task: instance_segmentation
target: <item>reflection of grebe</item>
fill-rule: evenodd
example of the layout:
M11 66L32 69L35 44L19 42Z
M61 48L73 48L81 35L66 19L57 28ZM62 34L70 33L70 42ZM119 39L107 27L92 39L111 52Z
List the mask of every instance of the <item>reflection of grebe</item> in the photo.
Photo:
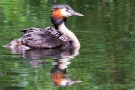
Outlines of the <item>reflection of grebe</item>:
M78 55L79 52L76 51L76 53L73 48L69 49L63 49L65 50L61 49L38 49L22 50L16 48L22 48L23 47L22 45L17 47L13 47L12 45L12 50L11 50L13 54L20 54L20 56L18 57L30 59L28 62L24 61L23 63L23 61L20 63L24 64L28 64L29 66L34 68L41 67L41 66L49 63L48 60L46 62L46 58L47 59L49 58L54 59L53 66L54 64L54 68L51 71L51 77L54 84L58 86L69 86L75 83L80 82L82 81L75 81L71 79L66 71L66 68L68 68L68 65L71 64L70 59L71 59ZM16 43L17 45L21 45L20 44L18 40L14 40L10 43Z
M45 29L37 28L30 28L22 30L21 30L24 34L22 38L21 39L21 44L19 45L24 45L27 47L23 47L27 49L30 48L54 48L61 47L67 48L71 47L80 49L78 48L80 48L80 44L77 38L74 34L74 33L67 29L67 27L65 26L67 18L67 17L75 15L76 16L83 16L83 15L74 11L70 6L66 5L54 5L52 8L51 20L55 28L49 27Z
M66 69L60 69L57 67L56 69L56 67L52 69L51 72L51 76L53 83L57 86L69 86L76 83L81 82L83 81L77 80L75 81L70 78L66 71Z
M55 60L54 64L53 62L54 66L54 67L51 71L51 76L53 83L57 86L69 86L78 82L83 82L79 80L77 80L75 81L70 78L66 71L66 69L71 62L69 62L69 59L73 57L68 56L70 57L63 58L58 60Z

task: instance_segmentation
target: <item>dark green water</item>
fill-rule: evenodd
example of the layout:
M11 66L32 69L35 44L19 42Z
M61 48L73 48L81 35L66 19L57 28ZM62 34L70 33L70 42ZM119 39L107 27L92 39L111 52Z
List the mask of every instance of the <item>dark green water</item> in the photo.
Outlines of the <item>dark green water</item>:
M75 0L9 0L1 0L0 3L0 90L134 90L135 88L135 0L81 0L83 1ZM18 38L22 36L21 29L32 27L37 27L44 28L48 26L52 26L50 20L51 6L55 4L68 4L76 11L84 14L84 17L70 17L67 22L67 27L75 33L79 40L81 44L81 48L78 56L73 57L68 57L70 63L66 69L67 73L72 80L80 80L83 82L76 83L70 86L62 87L55 86L52 81L51 76L51 70L54 69L54 59L64 54L71 54L68 52L62 52L58 50L32 51L25 54L25 56L17 54L12 54L10 50L3 48L2 46L9 42L11 39Z

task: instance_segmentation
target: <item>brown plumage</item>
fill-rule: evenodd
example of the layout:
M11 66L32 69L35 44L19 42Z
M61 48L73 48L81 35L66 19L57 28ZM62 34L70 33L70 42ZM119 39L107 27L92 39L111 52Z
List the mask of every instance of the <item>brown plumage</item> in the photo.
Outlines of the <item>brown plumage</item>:
M52 11L52 17L53 17L57 19L64 18L64 17L61 13L61 9L54 9L56 10Z
M45 29L37 28L30 29L32 28L25 30L27 29L23 30L22 31L22 32L26 32L25 33L22 38L22 40L23 44L32 48L55 48L62 47L64 45L70 46L72 43L70 40L70 39L65 41L60 38L64 37L62 38L66 38L68 39L68 37L64 36L61 35L59 31L54 29L55 28L48 27L50 28Z

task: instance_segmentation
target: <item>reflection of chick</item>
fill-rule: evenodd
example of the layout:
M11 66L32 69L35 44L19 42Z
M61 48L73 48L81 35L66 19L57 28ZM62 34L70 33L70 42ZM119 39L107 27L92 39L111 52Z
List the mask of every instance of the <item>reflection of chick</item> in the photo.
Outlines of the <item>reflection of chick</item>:
M66 69L59 69L55 67L55 68L51 70L51 76L53 83L57 86L69 86L73 84L79 82L83 82L81 81L73 81L66 72Z
M24 45L22 45L21 39L15 39L13 40L9 43L3 46L4 47L5 47L11 50L12 52L12 53L16 54L17 53L18 55L18 52L23 51L31 49L30 48Z

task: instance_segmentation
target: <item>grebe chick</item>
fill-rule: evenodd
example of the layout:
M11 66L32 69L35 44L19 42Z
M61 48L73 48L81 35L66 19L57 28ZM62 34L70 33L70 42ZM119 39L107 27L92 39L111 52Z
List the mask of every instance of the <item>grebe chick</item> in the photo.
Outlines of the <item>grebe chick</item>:
M20 37L19 39L15 39L11 40L8 44L4 45L3 47L10 49L13 54L22 54L24 50L25 51L30 49L31 48L27 46L22 44L21 39Z
M65 48L78 48L78 49L80 48L80 44L77 38L74 34L74 33L69 30L66 26L66 23L67 17L72 16L84 16L81 14L76 12L68 5L54 5L52 8L51 19L52 24L53 22L54 28L52 27L48 27L44 29L38 28L30 28L22 30L20 31L24 33L24 34L21 39L22 44L28 47L33 48L56 48L60 47Z

